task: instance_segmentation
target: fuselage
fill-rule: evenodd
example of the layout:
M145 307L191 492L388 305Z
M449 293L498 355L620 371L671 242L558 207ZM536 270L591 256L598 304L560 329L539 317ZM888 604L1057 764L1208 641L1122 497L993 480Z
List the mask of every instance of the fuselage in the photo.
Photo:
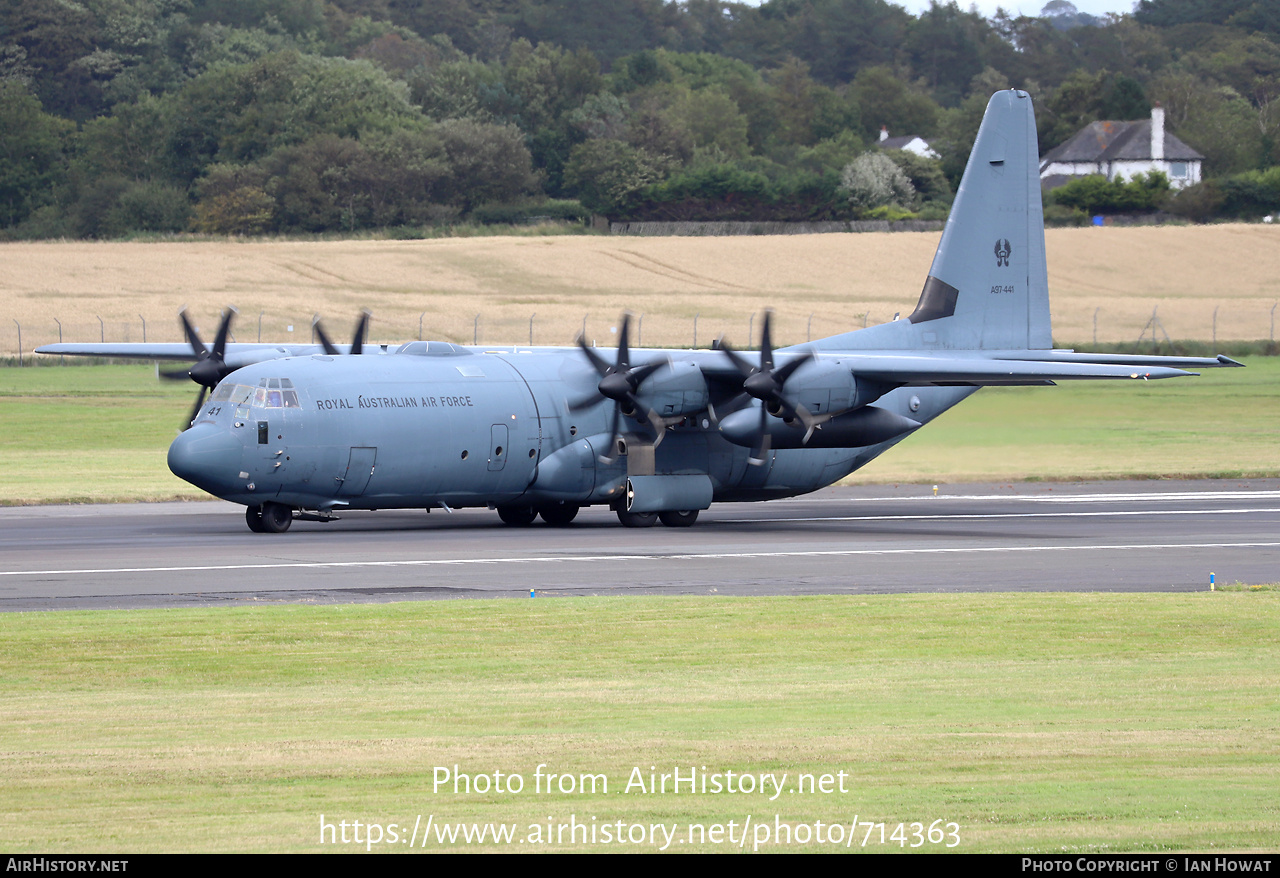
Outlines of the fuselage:
M714 500L764 500L812 491L840 479L898 441L857 448L807 448L771 451L763 465L749 465L750 450L724 440L707 410L688 413L670 426L656 448L648 441L643 423L624 417L622 455L609 447L612 401L583 406L574 403L591 394L598 379L577 351L473 351L447 344L419 343L388 355L284 357L240 369L223 380L187 430L176 439L169 452L170 468L178 475L216 496L251 507L271 502L312 510L571 504L619 504L629 476L695 475L709 480ZM923 423L972 392L972 388L902 388L877 403ZM666 356L652 350L640 356Z

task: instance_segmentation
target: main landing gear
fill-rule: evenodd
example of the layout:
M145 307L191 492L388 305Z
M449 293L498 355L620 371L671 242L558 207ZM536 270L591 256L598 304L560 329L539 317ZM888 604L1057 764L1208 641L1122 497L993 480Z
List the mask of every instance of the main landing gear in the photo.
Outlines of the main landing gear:
M569 525L576 517L581 508L575 503L558 503L544 506L498 506L497 511L500 518L505 524L513 526L529 526L539 515L549 526L562 527Z
M578 505L571 503L562 503L543 506L525 506L509 505L496 507L499 517L507 525L521 527L531 525L539 515L549 526L562 527L569 525L575 518L580 510ZM651 527L659 522L668 527L690 527L696 522L700 510L674 510L646 513L630 512L620 509L615 512L623 526L633 528Z
M250 506L246 508L246 521L250 530L255 533L282 533L288 530L293 520L293 512L292 508L283 504L272 502L268 502L258 507Z
M629 512L619 508L616 513L620 521L624 527L634 528L651 527L659 521L664 525L670 527L690 527L696 522L699 510L687 510L681 511L673 510L643 513L637 512Z

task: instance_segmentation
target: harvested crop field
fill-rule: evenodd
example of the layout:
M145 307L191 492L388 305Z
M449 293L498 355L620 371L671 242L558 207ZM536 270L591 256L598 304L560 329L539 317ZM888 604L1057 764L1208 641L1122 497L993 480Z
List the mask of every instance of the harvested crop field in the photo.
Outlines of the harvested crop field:
M938 241L939 233L875 233L709 238L649 238L612 236L496 237L421 240L82 242L0 244L0 283L6 291L0 329L0 356L16 354L20 324L24 351L62 337L65 341L143 341L170 341L180 340L175 313L184 304L209 333L222 306L238 307L237 340L262 341L309 340L311 315L322 313L335 335L343 335L361 307L373 311L372 340L390 343L422 337L485 343L569 343L579 331L605 345L623 309L642 315L641 340L645 345L688 346L704 346L721 334L743 345L764 307L776 308L778 341L793 344L912 311ZM1064 345L1136 341L1156 310L1164 333L1175 339L1259 340L1273 337L1272 309L1280 298L1280 228L1261 225L1053 229L1046 232L1056 341Z

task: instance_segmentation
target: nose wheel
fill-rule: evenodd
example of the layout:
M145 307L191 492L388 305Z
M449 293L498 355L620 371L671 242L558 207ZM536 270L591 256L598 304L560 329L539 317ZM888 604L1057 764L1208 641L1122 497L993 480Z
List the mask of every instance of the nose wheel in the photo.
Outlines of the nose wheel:
M257 507L251 506L246 508L246 522L250 530L255 533L282 533L288 530L293 520L293 512L292 508L283 504L269 502Z

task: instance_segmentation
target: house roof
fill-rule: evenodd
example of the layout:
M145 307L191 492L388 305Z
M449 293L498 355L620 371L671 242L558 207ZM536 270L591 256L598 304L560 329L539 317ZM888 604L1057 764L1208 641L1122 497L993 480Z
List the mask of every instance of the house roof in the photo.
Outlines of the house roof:
M1042 165L1053 162L1101 162L1121 160L1151 160L1151 119L1136 121L1095 121L1049 152L1042 159ZM1164 133L1164 161L1184 161L1203 160L1204 156L1192 149L1166 129Z
M880 140L877 144L881 149L903 149L912 142L918 139L928 147L928 143L916 135L902 135L904 136L888 137Z

